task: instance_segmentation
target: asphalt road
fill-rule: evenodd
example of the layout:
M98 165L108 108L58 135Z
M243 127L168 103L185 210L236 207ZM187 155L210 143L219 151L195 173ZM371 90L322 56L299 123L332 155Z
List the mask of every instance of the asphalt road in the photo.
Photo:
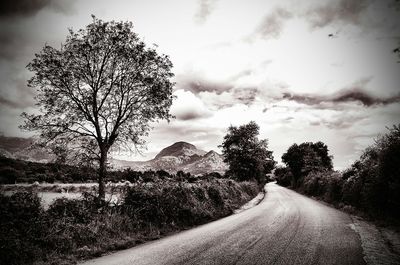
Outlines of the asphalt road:
M260 204L248 210L199 227L129 249L88 261L82 264L113 265L133 264L135 265L180 264L301 264L364 264L361 243L358 235L351 229L352 221L348 215L290 190L272 183L266 185L267 194Z

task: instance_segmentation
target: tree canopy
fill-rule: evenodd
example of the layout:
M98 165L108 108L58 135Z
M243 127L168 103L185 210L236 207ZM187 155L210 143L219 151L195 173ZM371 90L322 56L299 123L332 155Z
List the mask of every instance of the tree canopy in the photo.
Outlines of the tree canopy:
M72 149L80 150L85 156L98 162L99 168L99 196L104 196L103 180L106 170L107 156L112 146L130 145L139 146L144 143L141 137L147 134L150 129L150 123L157 120L170 118L169 110L173 100L172 91L174 84L170 81L172 64L167 55L158 55L154 48L147 47L133 31L133 24L129 22L102 21L93 16L93 21L85 28L75 32L71 29L65 41L58 50L46 44L27 67L34 75L28 82L29 86L37 90L36 99L40 114L21 114L25 119L25 124L21 126L22 129L40 132L40 136L46 145L57 146L59 150L69 150L63 154L72 154Z
M332 160L332 156L329 155L328 147L324 143L319 141L315 143L309 142L303 143L299 145L295 144L289 147L286 153L282 154L282 160L290 169L293 177L292 182L292 186L296 187L298 179L302 177L313 171L329 170L333 170Z
M274 167L276 163L273 158L272 151L268 151L268 144L267 140L258 140L259 131L259 127L253 120L249 123L238 127L234 126L230 126L221 146L224 160L229 166L228 174L239 180L256 180L259 182L265 181L265 174L269 173Z

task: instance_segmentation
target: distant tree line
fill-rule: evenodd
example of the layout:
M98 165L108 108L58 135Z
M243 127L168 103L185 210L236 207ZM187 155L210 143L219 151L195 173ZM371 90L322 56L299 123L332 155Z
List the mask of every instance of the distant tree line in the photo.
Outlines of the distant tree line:
M7 184L24 183L45 182L49 183L60 182L66 183L81 182L88 182L95 181L97 177L94 169L90 167L76 166L64 164L52 163L43 163L33 162L9 158L0 155L0 184Z
M389 129L388 133L377 138L374 144L365 149L361 157L348 168L342 172L333 171L332 158L328 153L328 147L321 142L296 144L292 145L282 157L285 167L280 166L276 168L274 173L278 183L283 186L287 186L309 195L318 197L328 202L351 211L360 211L373 219L380 219L398 223L400 219L400 124Z
M42 182L49 183L61 182L62 183L72 183L97 182L97 173L95 168L56 163L42 163L19 160L0 156L0 184L10 184ZM198 180L227 178L228 177L217 172L211 172L200 175L193 175L188 172L178 171L175 173L170 173L164 170L158 170L136 171L128 168L126 169L117 169L111 170L104 181L119 182L128 181L132 183L139 182L154 182L166 180L166 179L185 182L193 182Z

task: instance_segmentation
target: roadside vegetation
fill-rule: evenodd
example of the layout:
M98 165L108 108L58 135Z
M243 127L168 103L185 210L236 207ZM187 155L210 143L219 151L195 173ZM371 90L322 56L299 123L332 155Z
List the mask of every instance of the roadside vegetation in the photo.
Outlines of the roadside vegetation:
M377 137L374 144L365 149L361 157L348 168L342 172L334 171L332 165L327 146L320 142L316 143L305 143L291 146L281 158L287 167L276 167L275 174L278 184L292 188L307 195L316 197L352 213L357 213L373 220L395 225L400 225L400 125L390 128L387 134Z
M0 195L0 221L2 229L0 231L0 255L2 264L73 264L78 260L98 256L106 252L125 248L175 232L208 222L229 215L236 209L254 197L259 191L259 186L254 182L239 182L229 179L204 178L192 182L169 179L152 182L141 182L126 187L122 202L111 204L106 204L99 208L96 202L96 192L84 194L82 199L58 199L45 211L41 205L40 200L35 191L27 192L17 192L10 196Z
M140 172L131 169L108 171L103 188L106 196L102 204L98 203L99 185L95 183L97 175L95 168L54 163L42 164L0 157L1 182L10 184L26 182L31 184L0 186L0 222L2 229L0 233L0 252L1 262L5 264L72 264L79 260L98 256L107 252L126 248L176 232L215 220L229 215L256 196L260 192L267 180L266 175L273 167L275 163L272 158L272 152L267 150L266 140L257 141L258 127L254 122L246 126L239 127L239 131L246 129L254 129L252 136L245 141L252 141L251 149L259 149L257 156L250 157L251 150L236 150L237 159L227 159L231 169L228 173L223 175L214 172L196 176L180 171L173 175L163 170ZM83 196L78 199L59 198L45 208L38 197L39 192L79 193ZM239 163L248 171L242 172L236 171L235 163ZM239 136L229 147L238 144L246 148ZM117 194L118 200L107 200L107 195ZM248 170L255 165L259 169L255 174ZM82 183L82 185L71 185L72 182ZM232 127L226 138L231 137Z

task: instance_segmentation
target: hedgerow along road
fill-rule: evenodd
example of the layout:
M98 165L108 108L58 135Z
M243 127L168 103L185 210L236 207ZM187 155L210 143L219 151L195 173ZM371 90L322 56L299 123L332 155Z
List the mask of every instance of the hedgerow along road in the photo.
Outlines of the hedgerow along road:
M351 229L352 220L349 215L276 184L269 182L266 186L266 194L264 198L257 206L237 214L173 235L129 249L87 261L82 263L86 265L129 265L186 264L307 264L364 264L361 242L356 232Z

